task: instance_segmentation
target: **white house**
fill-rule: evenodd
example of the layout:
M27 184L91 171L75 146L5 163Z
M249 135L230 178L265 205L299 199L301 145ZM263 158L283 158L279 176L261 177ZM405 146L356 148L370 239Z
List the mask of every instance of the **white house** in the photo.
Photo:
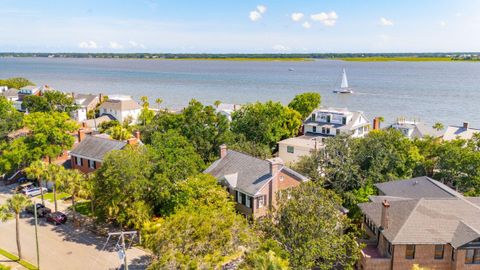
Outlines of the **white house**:
M72 94L74 98L75 104L79 105L76 111L72 112L72 118L76 120L78 122L82 122L87 120L87 115L90 110L95 110L96 107L99 102L99 96L91 94Z
M324 139L342 134L346 134L352 137L356 138L365 136L370 131L370 122L361 111L348 111L347 109L335 108L319 108L313 112L304 122L304 136L286 139L279 142L279 149L278 156L288 164L295 163L303 156L309 155L313 150L324 148Z
M480 129L472 128L470 127L468 122L464 122L462 126L448 126L443 136L443 141L448 141L458 139L471 140L474 135L480 133Z
M131 119L132 123L137 123L139 115L140 115L142 107L135 101L129 96L123 96L119 95L117 96L109 96L108 100L101 104L99 108L101 115L110 115L121 123L122 123L127 119Z
M437 130L430 126L422 122L415 120L408 120L404 118L400 118L386 128L394 129L400 131L404 136L410 139L418 138L422 138L426 136L430 136L436 138L441 137L443 133L441 130Z
M309 133L327 136L334 136L342 134L346 134L355 138L365 136L369 131L370 127L370 123L362 111L350 111L345 108L321 108L314 111L304 123L304 133Z
M241 105L235 104L220 103L216 108L216 112L226 116L229 121L232 121L232 115L233 113L241 108Z

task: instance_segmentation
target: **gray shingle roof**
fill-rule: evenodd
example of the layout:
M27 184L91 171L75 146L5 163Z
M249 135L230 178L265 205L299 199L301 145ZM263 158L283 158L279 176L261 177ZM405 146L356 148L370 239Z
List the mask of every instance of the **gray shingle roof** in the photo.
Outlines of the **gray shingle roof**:
M216 161L210 166L204 172L212 175L218 179L224 178L226 176L229 178L236 177L236 186L235 188L250 195L254 195L267 183L271 180L272 176L270 172L270 165L269 161L256 158L249 155L232 150L228 150L226 156ZM286 167L283 167L282 171L290 175L300 181L305 181L307 178L300 174Z
M415 198L440 198L463 197L460 193L437 181L425 176L404 180L400 180L383 183L379 183L375 185L380 191L380 195L384 195L396 197Z
M447 141L452 140L454 140L458 138L468 140L472 138L475 133L480 133L480 129L468 128L461 127L457 126L448 126L443 136L443 140Z
M127 144L126 142L96 137L94 136L87 136L69 153L72 155L78 156L95 160L99 161L103 161L104 156L109 152L113 150L120 150L124 148Z
M3 96L7 98L17 97L18 95L19 90L14 88L10 88L4 92L0 93L0 96Z
M141 109L142 107L135 101L130 99L122 100L117 100L109 99L103 103L99 108L102 109L110 109L118 111L132 110Z
M453 247L457 248L475 239L480 237L480 208L476 205L469 202L463 198L438 198L432 199L423 198L400 201L394 201L390 202L389 215L389 223L387 228L382 231L383 235L393 244L441 244L450 243ZM379 227L381 223L382 202L368 203L358 204L362 211L367 216Z

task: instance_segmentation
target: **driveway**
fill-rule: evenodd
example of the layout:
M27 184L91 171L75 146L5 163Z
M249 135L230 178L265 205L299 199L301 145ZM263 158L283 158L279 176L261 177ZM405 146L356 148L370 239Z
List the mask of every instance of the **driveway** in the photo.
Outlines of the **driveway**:
M104 237L98 236L87 230L83 229L76 229L69 223L57 226L48 223L43 219L39 219L38 233L40 253L40 263L41 269L55 270L80 269L118 269L122 263L115 249L117 239L110 239L105 248L103 248L107 239ZM20 219L20 234L23 258L36 265L35 231L34 228L34 220L30 215L26 215ZM4 223L0 223L0 247L13 253L16 254L15 226L15 220L13 219ZM140 249L134 247L127 250L127 255L130 270L146 269L150 258L148 254ZM10 188L0 187L0 203L4 203L7 198L11 195Z

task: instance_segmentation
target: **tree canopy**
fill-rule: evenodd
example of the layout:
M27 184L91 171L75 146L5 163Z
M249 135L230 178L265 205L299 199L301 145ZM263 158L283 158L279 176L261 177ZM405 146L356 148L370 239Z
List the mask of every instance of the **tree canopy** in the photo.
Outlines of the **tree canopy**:
M69 113L77 109L79 107L75 103L74 99L72 95L63 93L59 91L53 90L45 91L42 96L31 95L24 98L22 105L30 112L64 112Z
M277 142L283 139L297 135L297 134L302 124L301 114L296 111L277 102L267 101L269 102L263 103L259 102L243 106L241 109L233 113L232 118L232 132L239 134L243 134L247 140L259 144L267 145L272 149L276 147Z
M299 94L295 96L293 100L288 104L288 107L295 110L301 114L302 118L302 120L306 119L312 112L312 111L320 106L321 102L321 98L320 94L313 92L308 92L300 94Z
M359 256L359 247L356 242L356 236L354 227L346 215L340 213L341 200L334 192L324 189L316 183L308 182L290 190L284 191L279 195L277 208L272 220L265 220L263 227L267 235L279 243L289 254L289 262L293 269L311 269L315 267L327 270L334 269L338 267L342 269L354 269L354 265Z
M12 88L19 89L29 85L36 85L27 79L20 77L13 77L15 78L1 79L0 80L0 86L7 86L8 88Z
M13 131L22 127L22 121L23 115L15 109L12 103L2 96L0 96L0 141L4 139L8 134L9 132Z

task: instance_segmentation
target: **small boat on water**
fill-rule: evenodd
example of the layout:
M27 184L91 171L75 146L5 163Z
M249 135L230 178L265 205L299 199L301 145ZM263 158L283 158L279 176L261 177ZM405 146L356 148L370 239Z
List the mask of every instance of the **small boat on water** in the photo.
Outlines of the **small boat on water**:
M353 89L349 87L347 77L345 68L343 69L342 80L341 85L339 89L337 89L333 90L333 93L344 94L350 94L354 93Z
M288 71L295 71L295 69L293 68L289 68Z

